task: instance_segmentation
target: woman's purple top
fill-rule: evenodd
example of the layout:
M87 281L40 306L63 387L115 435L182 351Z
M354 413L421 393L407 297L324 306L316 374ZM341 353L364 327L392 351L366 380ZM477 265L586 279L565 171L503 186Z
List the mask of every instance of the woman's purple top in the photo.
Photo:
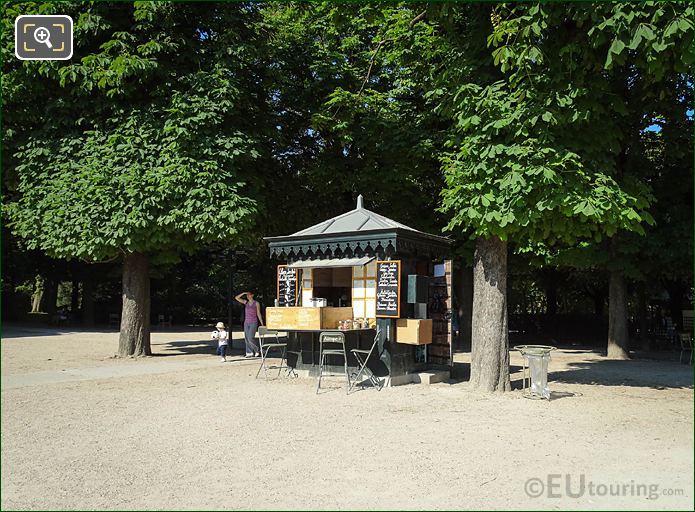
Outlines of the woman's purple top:
M257 312L257 305L256 301L250 302L252 301L248 301L245 305L245 323L258 323Z

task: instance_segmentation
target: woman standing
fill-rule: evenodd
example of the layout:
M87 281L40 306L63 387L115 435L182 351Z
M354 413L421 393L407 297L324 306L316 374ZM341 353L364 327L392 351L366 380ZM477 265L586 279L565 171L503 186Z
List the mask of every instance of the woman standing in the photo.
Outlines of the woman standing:
M244 332L246 352L246 357L260 357L260 349L255 339L255 335L259 324L262 326L264 325L261 313L260 303L254 300L254 292L247 291L239 294L234 298L244 305ZM247 298L242 298L244 296Z

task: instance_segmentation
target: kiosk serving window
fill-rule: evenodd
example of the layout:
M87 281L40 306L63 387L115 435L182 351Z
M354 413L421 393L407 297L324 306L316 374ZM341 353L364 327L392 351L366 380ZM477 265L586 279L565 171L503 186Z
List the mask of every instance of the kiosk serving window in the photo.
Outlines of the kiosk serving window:
M351 287L352 267L338 267L336 268L316 268L312 269L313 297L322 298L326 299L328 306L338 307L343 306L348 306L351 304L352 292Z
M313 296L313 289L312 268L306 268L301 270L302 281L301 306L310 306L310 301Z
M339 307L352 306L354 318L367 318L374 319L376 315L376 262L372 261L364 265L322 268L302 268L300 272L301 288L301 306L307 307L312 305L311 298L317 298L326 299L326 306Z
M353 267L352 282L352 299L353 313L356 318L366 317L371 319L376 317L376 263L372 261L366 265Z

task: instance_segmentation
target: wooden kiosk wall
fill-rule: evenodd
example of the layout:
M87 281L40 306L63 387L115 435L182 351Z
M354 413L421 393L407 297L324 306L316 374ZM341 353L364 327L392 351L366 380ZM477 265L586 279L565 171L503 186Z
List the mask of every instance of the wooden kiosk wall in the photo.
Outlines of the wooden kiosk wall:
M398 343L395 342L395 333L396 319L378 318L377 323L382 332L382 340L379 344L379 351L383 362L388 369L391 376L396 377L434 367L446 367L450 368L453 364L452 307L453 280L452 275L452 260L444 260L445 275L440 278L430 278L436 285L431 285L429 294L432 299L436 289L445 290L447 297L445 303L447 311L433 315L429 315L433 320L433 342L427 346L428 356L428 363L416 363L415 354L416 346ZM414 259L401 257L401 289L405 292L401 293L401 318L409 317L412 310L412 305L407 303L408 274L418 274L418 266ZM432 276L434 264L429 263L427 272Z

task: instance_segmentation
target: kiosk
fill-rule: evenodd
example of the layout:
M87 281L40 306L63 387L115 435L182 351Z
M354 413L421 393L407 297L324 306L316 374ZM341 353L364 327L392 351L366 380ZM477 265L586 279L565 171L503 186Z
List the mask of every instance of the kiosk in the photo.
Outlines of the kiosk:
M380 337L377 348L369 366L376 375L395 385L419 380L422 372L437 372L441 380L447 378L452 362L451 296L452 286L452 268L449 239L419 231L366 209L360 194L355 209L288 236L267 237L271 256L281 261L277 268L277 306L265 309L268 328L288 332L290 362L298 370L313 376L318 368L318 334L328 329L345 331L349 348L369 348L378 329ZM348 365L355 368L358 362L349 360Z

